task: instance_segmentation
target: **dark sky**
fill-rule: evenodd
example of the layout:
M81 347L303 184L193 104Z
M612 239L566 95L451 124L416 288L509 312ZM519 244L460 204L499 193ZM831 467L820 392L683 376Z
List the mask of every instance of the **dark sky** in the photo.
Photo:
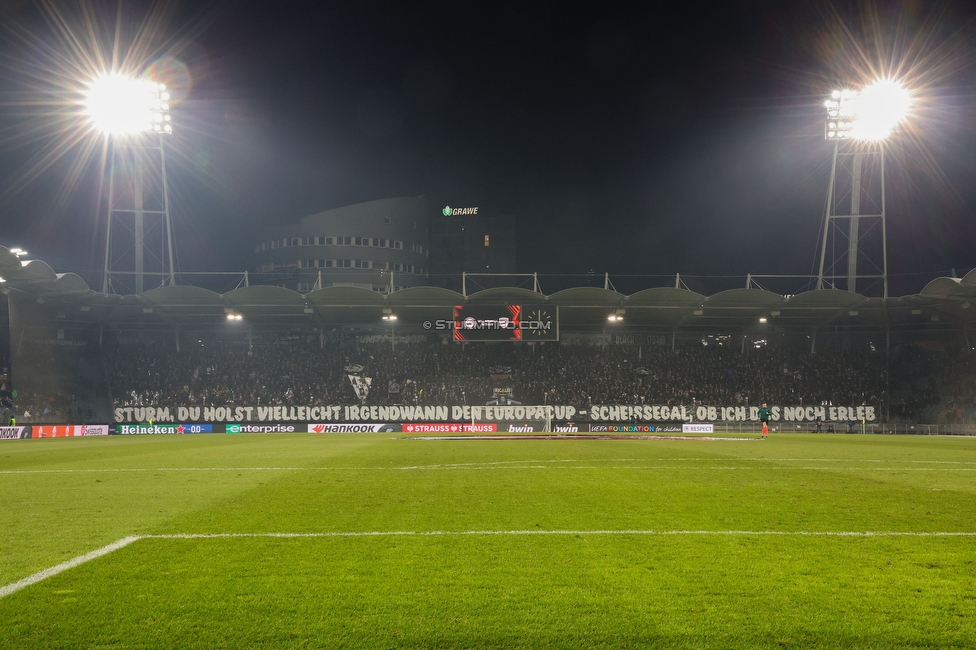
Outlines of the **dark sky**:
M158 56L169 57L170 85L186 98L175 104L169 173L181 270L244 270L261 226L360 201L423 194L433 206L462 205L518 217L519 271L549 273L729 275L812 272L829 175L831 145L823 140L823 95L841 81L858 81L868 68L906 72L919 99L909 134L892 144L889 160L888 230L893 292L916 292L931 274L976 267L976 8L964 3L813 3L742 0L724 3L408 2L239 2L125 3L122 19L124 44L148 15ZM116 19L115 2L6 3L0 8L0 193L0 244L22 246L60 271L88 272L101 267L101 220L95 213L97 161L73 149L34 177L29 169L55 137L50 110L15 105L43 85L24 71L58 58L52 15L79 29L82 6L109 36ZM622 291L661 282L620 279Z

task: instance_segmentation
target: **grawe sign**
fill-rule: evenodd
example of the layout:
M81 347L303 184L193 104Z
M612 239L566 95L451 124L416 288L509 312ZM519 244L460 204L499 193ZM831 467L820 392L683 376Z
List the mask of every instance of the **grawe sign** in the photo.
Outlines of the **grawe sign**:
M453 216L474 215L478 215L478 207L453 208L449 206L445 206L442 210L442 214L445 216Z
M402 405L381 406L377 405L246 406L197 406L127 407L114 409L115 423L225 422L230 423L269 422L446 422L546 420L551 416L554 421L625 422L758 422L758 406L698 405L617 405L489 406L451 405L424 406ZM877 419L876 406L791 406L771 405L772 421L795 422L813 422L818 418L826 422L866 421L871 423Z

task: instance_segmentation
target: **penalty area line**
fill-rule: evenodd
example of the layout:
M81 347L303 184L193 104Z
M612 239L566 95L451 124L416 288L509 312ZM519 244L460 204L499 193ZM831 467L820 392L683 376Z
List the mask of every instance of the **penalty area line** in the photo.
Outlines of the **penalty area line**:
M306 532L226 533L186 533L131 535L94 550L28 576L18 581L0 587L0 599L23 589L142 540L259 539L357 538L380 537L519 536L758 536L867 538L886 537L890 538L905 537L925 538L976 537L976 532L961 531L766 531L732 530L632 530L479 530L457 531L362 531Z
M29 586L37 583L92 560L111 553L135 542L143 537L135 535L122 538L107 545L71 559L33 574L13 583L0 587L0 599Z

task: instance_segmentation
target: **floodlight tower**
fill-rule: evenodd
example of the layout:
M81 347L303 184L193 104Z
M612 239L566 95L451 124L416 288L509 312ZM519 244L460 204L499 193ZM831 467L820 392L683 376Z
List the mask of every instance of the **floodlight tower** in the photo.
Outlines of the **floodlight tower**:
M888 296L885 185L885 143L894 130L907 116L910 106L910 95L898 81L882 79L859 91L852 89L834 90L826 101L825 138L834 144L818 276L818 289L841 288L856 293L859 280L865 280L876 286L880 282L882 297ZM828 260L828 248L832 251Z
M103 292L131 291L138 294L145 290L145 275L158 276L160 285L175 284L174 254L165 161L164 138L172 133L168 94L164 84L117 74L106 74L90 82L86 95L85 108L93 127L107 138L109 150L108 184Z

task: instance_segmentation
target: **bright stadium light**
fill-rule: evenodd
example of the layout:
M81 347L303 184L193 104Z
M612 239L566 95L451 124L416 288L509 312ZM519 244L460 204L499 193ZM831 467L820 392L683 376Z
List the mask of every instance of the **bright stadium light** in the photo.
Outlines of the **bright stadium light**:
M132 233L134 246L134 292L141 293L145 290L146 258L159 260L162 281L172 285L176 283L163 136L173 134L169 103L170 95L165 84L116 72L95 75L84 92L83 109L93 130L113 139L108 186L105 259L102 291L108 293L112 285L113 275L112 268L116 261L126 259L119 251L131 249L124 233ZM168 265L157 249L150 252L146 244L146 228L154 229L158 223L162 229L167 242L163 248ZM150 182L161 187L162 205L157 209L145 206L146 183L143 179L146 173L155 176ZM116 177L127 185L120 196L132 197L131 208L117 207ZM151 140L132 136L159 135L158 146L148 144ZM124 228L113 231L112 221L129 220ZM149 158L156 156L151 151L158 151L158 163L148 163ZM120 167L116 163L119 156L127 160L128 164ZM113 173L121 167L133 171L126 173ZM151 217L147 225L146 214Z
M905 120L911 107L911 98L909 92L898 81L882 79L865 88L861 93L857 103L858 115L855 125L855 138L867 140L881 140L887 138L898 124Z
M826 117L824 128L825 138L834 143L834 148L820 256L817 289L838 288L837 280L844 279L839 270L846 265L846 282L842 287L855 294L860 278L872 283L880 282L883 298L888 296L885 185L885 150L892 133L910 117L913 103L912 93L902 82L890 77L881 77L861 89L849 88L833 90L825 101ZM832 226L847 225L846 241L835 245L829 234L841 232ZM869 262L872 272L858 274L859 257ZM862 234L859 224L863 219L876 220ZM868 235L874 238L867 246L860 245L861 238ZM826 252L829 246L833 252L833 260L827 265ZM880 220L881 229L872 227ZM838 173L842 181L838 186ZM852 144L842 146L843 141Z
M128 135L142 133L172 134L172 127L169 112L169 94L163 84L113 73L99 76L90 83L86 92L84 104L87 115L96 130L109 135Z
M895 128L908 117L911 107L911 94L900 82L890 79L880 79L859 91L851 89L834 90L825 102L827 110L827 118L825 126L825 135L828 140L849 140L880 141L889 137Z

